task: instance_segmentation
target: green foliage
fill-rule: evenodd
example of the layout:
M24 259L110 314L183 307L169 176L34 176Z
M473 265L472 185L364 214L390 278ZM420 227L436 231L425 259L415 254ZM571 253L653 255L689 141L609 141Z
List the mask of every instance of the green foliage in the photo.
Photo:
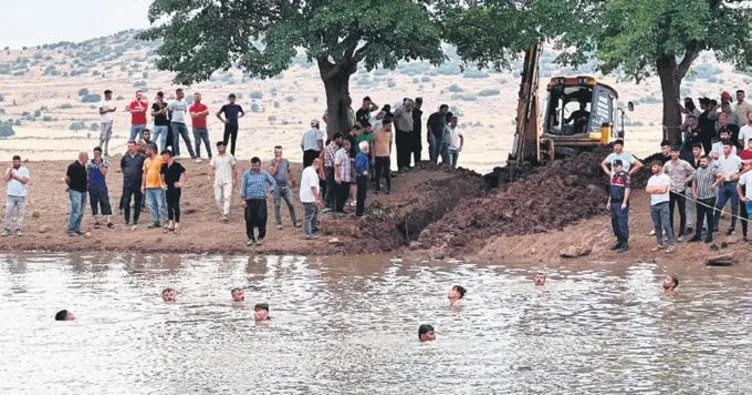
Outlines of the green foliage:
M0 102L2 102L6 99L5 98L3 94L0 94Z
M89 126L89 130L94 131L98 131L99 129L99 124L95 123L91 123Z
M46 115L42 118L43 123L44 122L51 122L56 120L51 116L47 115Z
M41 112L40 110L36 110L34 113L34 118L38 118L41 117Z
M451 96L451 100L456 101L475 101L477 100L477 96L471 93L456 93L458 94L454 94Z
M0 137L10 137L16 134L13 128L13 124L11 120L9 120L0 124Z
M259 91L254 91L250 93L250 98L258 100L263 99L263 92Z
M393 79L389 78L387 81L387 87L392 88L396 87L397 84L396 83Z
M486 72L478 70L466 70L463 74L464 79L465 78L478 79L486 78L489 76Z
M251 104L251 111L254 113L258 113L262 112L262 110L259 104L254 102L254 103Z
M65 103L58 106L58 109L69 109L73 108L73 105L69 103Z
M69 129L70 130L74 131L78 131L86 128L86 125L82 122L78 121L80 122L74 122L70 124Z
M463 92L463 90L460 86L456 84L452 84L446 89L450 92L454 93L458 93Z
M84 96L88 94L89 94L89 92L88 88L83 88L78 91L78 96Z
M426 82L430 82L431 80L431 78L427 76L422 76L424 77L421 77L420 81L425 83Z
M97 103L101 101L101 95L99 94L94 94L91 93L84 95L80 98L83 103Z
M497 96L501 94L499 89L491 88L481 90L478 94L478 96L485 97L493 96Z
M142 81L137 81L133 83L133 87L136 88L142 88L147 86L147 82L144 80L140 80Z

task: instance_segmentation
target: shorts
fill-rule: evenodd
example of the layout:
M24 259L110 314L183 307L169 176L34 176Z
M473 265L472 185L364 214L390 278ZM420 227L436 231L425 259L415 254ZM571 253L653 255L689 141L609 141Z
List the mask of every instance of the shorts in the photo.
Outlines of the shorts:
M111 139L112 134L112 128L113 122L111 121L107 121L109 122L100 122L100 140L106 141Z

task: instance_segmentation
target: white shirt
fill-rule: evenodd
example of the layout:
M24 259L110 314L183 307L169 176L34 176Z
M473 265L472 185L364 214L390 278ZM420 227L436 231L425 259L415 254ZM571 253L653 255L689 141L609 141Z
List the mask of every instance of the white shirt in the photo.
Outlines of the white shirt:
M752 202L752 171L748 171L748 172L742 175L739 180L739 185L746 185L745 196L748 200L748 201ZM740 209L745 209L745 206Z
M637 159L630 152L622 151L620 155L615 152L613 152L608 155L605 160L611 165L611 175L615 174L614 173L614 160L622 160L623 171L629 172L632 164Z
M723 154L723 144L722 140L717 142L713 143L711 149L711 153L716 152L718 153L719 157L724 155ZM737 155L737 149L735 145L731 146L732 151L732 155Z
M747 147L747 145L750 139L752 139L752 127L748 124L740 128L739 135L739 140L743 142L743 147Z
M301 179L301 183L299 192L299 196L302 203L315 203L316 200L314 195L311 190L312 186L316 191L318 195L319 191L319 177L312 165L304 169L302 173Z
M661 203L665 202L669 202L670 198L670 194L669 189L670 189L671 181L670 177L666 173L662 173L658 175L654 175L649 178L647 185L648 187L655 186L666 187L666 193L662 194L650 194L651 206Z
M214 185L224 185L232 182L232 169L236 163L236 159L229 153L227 152L223 155L214 155L211 159L209 165L215 169L215 176Z
M103 114L100 114L101 120L101 122L111 122L113 121L113 117L112 112L107 111ZM111 101L109 100L102 100L98 108L100 109L109 110L113 108L114 107L110 106Z
M740 169L742 162L741 158L736 155L730 155L727 159L723 154L716 160L718 169L724 176L726 181L730 181L730 177L738 173Z
M13 178L8 182L7 191L7 195L17 197L27 197L27 184L24 184L14 178ZM29 178L30 176L29 170L26 167L22 166L17 169L7 169L5 173L6 175L11 171L18 176L23 177Z
M463 135L461 131L460 132L458 127L452 128L450 126L450 132L451 130L450 137L450 142L449 149L457 151L460 147L460 136L464 136Z
M184 124L186 123L185 120L187 108L188 107L187 102L183 99L179 100L173 100L169 102L167 109L172 112L171 122L183 123Z

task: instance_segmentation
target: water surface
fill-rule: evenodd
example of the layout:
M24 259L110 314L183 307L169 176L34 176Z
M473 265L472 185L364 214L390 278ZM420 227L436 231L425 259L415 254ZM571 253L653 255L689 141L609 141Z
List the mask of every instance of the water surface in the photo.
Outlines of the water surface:
M259 257L30 254L21 256L0 255L0 345L0 393L185 394L189 393L340 394L626 394L745 394L752 387L749 281L717 271L683 279L679 292L672 296L663 295L658 284L663 269L654 264L638 264L615 271L604 265L576 271L563 268L525 268L452 262L405 262L384 258L323 260L300 257ZM448 308L446 292L456 282L470 290L460 310ZM416 327L423 322L435 325L439 339L431 344L418 344ZM256 326L251 306L257 302L269 302L273 321ZM178 289L178 303L162 304L159 291L168 286ZM64 307L78 315L77 322L53 322L53 314ZM531 278L536 269L549 272L549 286L534 288ZM247 306L232 305L230 288L245 287Z

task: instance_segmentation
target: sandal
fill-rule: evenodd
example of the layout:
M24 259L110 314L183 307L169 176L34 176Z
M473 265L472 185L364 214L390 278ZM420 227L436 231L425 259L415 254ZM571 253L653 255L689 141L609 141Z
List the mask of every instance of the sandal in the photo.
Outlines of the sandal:
M101 226L102 225L98 222L95 222L94 227L95 229L99 229Z
M172 229L175 234L179 233L180 225L176 224L174 228L175 229Z
M106 225L108 227L106 228L112 229L116 226L111 222Z

